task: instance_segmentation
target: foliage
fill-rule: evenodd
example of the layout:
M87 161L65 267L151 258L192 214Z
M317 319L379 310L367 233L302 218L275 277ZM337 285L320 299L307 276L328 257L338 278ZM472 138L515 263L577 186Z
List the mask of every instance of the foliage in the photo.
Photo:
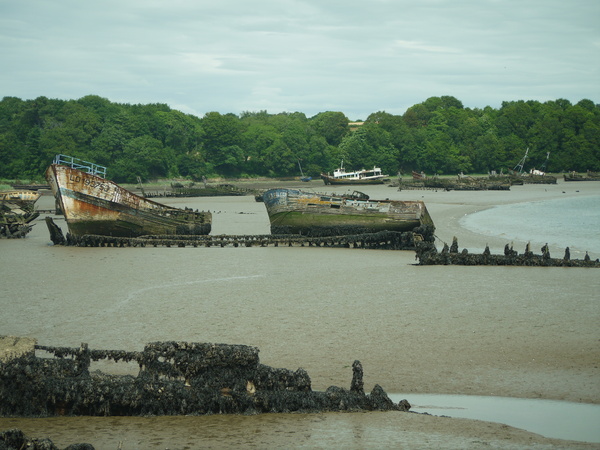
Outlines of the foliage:
M108 166L108 177L120 183L180 176L197 180L204 176L271 176L276 177L299 176L301 167L305 175L317 176L321 172L329 172L343 163L348 170L378 166L391 175L412 170L443 174L512 170L529 148L526 170L546 164L547 171L600 171L600 106L585 98L574 105L564 99L546 102L520 101L503 102L500 108L469 109L452 96L432 97L407 109L403 115L393 115L383 111L373 112L362 125L350 127L348 118L341 112L327 111L308 118L301 112L270 114L265 111L245 112L239 115L209 112L201 118L174 110L165 104L132 105L115 103L98 96L91 95L75 100L63 100L40 97L33 100L5 97L0 101L0 178L42 180L44 172L56 154L61 153Z

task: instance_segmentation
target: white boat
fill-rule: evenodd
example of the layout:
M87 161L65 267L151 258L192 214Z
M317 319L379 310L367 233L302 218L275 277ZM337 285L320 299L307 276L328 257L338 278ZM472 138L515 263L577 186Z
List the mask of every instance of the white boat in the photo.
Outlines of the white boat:
M321 177L326 185L359 185L382 184L389 178L389 175L384 175L381 168L375 166L371 169L366 169L350 172L346 172L343 166L343 160L340 167L340 168L334 170L333 175L321 173Z

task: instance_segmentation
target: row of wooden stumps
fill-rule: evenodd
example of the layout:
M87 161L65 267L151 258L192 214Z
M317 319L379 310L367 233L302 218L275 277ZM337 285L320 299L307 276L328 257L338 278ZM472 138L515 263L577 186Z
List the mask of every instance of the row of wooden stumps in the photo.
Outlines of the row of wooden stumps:
M416 242L416 257L419 261L419 265L492 265L563 267L589 267L600 268L600 259L592 260L587 252L583 260L577 259L571 259L569 246L566 248L563 258L552 258L547 243L541 249L542 254L536 254L531 251L531 245L527 244L524 253L520 254L506 243L503 254L491 254L488 245L482 254L473 254L464 249L459 253L457 237L454 237L450 248L446 243L440 253L432 242Z
M353 235L331 236L321 237L297 235L194 235L179 235L145 236L135 238L94 235L73 236L68 233L64 236L61 229L53 221L51 217L46 217L46 223L50 232L52 242L56 245L63 245L85 247L246 247L331 247L366 249L415 250L415 241L422 240L424 236L409 232L392 232L386 231Z

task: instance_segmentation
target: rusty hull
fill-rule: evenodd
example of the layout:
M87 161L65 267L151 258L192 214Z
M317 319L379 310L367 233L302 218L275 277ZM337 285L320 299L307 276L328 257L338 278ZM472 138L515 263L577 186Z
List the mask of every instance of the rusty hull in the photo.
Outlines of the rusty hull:
M71 234L78 236L89 234L129 237L153 234L188 234L205 235L210 233L212 216L210 212L200 212L169 207L137 195L106 179L59 164L53 164L46 170L46 178L67 222Z

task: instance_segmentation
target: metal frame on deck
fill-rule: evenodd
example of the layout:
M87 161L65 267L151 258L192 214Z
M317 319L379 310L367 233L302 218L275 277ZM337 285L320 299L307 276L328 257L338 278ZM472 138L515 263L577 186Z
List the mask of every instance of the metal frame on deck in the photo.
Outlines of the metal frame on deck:
M52 164L57 164L64 165L68 166L74 169L80 170L89 174L105 178L106 174L107 168L96 164L73 157L61 154L57 154Z

